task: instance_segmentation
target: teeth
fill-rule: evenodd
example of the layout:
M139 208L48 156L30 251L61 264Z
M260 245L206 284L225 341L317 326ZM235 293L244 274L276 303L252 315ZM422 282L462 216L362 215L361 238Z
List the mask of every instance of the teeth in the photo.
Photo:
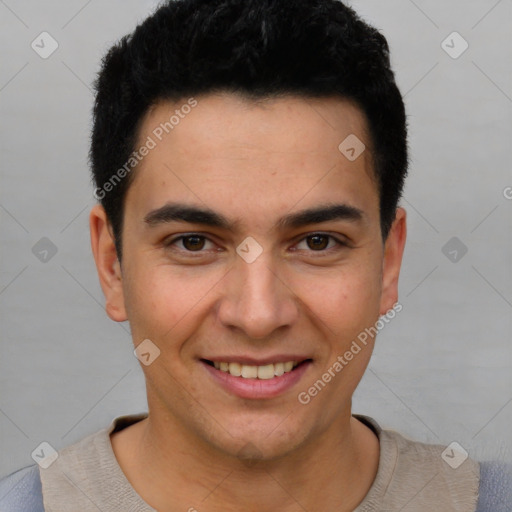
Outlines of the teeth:
M229 363L231 364L226 363L228 367L227 369L222 371L224 371L229 372L231 375L239 377L242 375L242 367L240 364L236 363Z
M241 376L244 378L251 378L253 379L258 377L258 368L260 367L254 366L242 365L241 372Z
M269 365L261 366L257 367L257 376L259 379L263 379L265 380L273 378L275 373L274 366L273 364L267 364Z
M280 376L284 374L284 364L282 363L278 363L274 364L274 375L276 376Z
M280 376L291 371L295 367L300 363L293 361L288 362L282 363L269 364L261 366L244 365L234 362L230 363L224 362L214 362L214 367L219 370L229 373L232 375L237 377L267 380L272 378L275 376Z

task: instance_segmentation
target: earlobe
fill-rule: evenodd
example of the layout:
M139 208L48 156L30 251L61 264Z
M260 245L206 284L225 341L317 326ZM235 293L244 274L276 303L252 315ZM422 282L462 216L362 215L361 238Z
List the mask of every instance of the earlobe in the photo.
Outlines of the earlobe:
M106 300L105 308L108 315L112 320L119 322L127 320L124 298L121 267L117 255L113 233L104 208L100 205L95 205L91 210L89 219L90 223L90 227L91 245L101 286Z
M382 289L380 311L380 315L384 315L388 311L398 302L398 286L399 276L406 239L406 211L401 207L396 210L395 218L385 243L382 276Z

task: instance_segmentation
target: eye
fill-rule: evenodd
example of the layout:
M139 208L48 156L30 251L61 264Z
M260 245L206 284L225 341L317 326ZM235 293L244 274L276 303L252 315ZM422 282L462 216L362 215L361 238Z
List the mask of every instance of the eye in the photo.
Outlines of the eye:
M164 247L170 247L178 245L178 241L182 246L177 249L187 252L203 252L202 250L204 249L206 244L209 243L213 246L213 243L204 236L197 234L193 233L179 236L164 242Z
M296 248L300 250L307 250L309 249L314 252L327 252L331 249L342 246L347 245L336 238L330 235L322 233L315 233L310 235L309 235L303 239L297 244ZM302 247L301 249L300 245L306 243L306 248Z
M196 253L201 254L215 249L215 244L205 236L197 233L189 233L171 238L163 242L164 247L185 253ZM333 236L325 233L312 233L301 240L293 249L309 252L325 253L329 253L334 250L339 249L347 245Z

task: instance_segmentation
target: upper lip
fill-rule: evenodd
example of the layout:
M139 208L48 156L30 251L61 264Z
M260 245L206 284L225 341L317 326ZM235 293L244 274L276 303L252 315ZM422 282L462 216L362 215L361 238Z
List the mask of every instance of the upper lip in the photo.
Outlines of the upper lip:
M259 358L248 356L243 356L235 355L231 356L227 355L223 356L215 356L202 358L202 359L213 362L219 362L237 363L242 365L257 366L262 366L274 363L283 363L291 361L298 362L302 362L306 360L312 359L311 357L293 354L275 354L277 355Z

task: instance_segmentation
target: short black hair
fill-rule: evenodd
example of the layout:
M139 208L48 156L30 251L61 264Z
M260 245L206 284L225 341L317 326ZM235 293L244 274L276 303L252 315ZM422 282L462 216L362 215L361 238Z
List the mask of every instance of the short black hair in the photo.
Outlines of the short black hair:
M157 10L111 48L104 58L95 85L96 94L93 117L90 157L96 197L101 201L113 230L119 259L121 255L124 198L134 176L126 166L134 151L141 122L150 107L163 100L176 101L215 92L231 92L255 99L294 95L309 98L338 97L354 102L365 116L369 130L374 171L379 190L381 231L385 240L394 219L408 167L406 111L390 65L388 42L380 32L362 20L351 8L336 0L166 0Z

